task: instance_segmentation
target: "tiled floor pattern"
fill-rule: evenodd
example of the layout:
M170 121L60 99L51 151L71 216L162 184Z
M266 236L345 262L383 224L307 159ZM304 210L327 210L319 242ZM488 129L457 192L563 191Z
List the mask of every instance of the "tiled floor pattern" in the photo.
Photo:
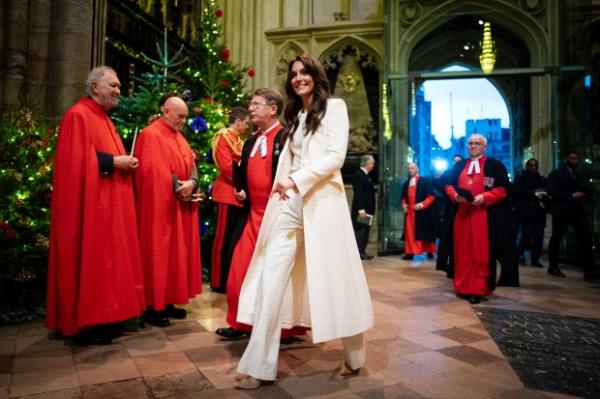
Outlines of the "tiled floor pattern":
M308 342L281 347L278 382L251 392L241 392L233 388L236 364L247 342L222 342L213 333L216 328L225 326L225 296L207 291L188 306L189 318L164 329L149 327L132 332L108 346L79 348L65 346L61 340L49 340L42 322L0 328L0 398L74 399L79 398L369 398L562 398L569 396L527 389L521 382L479 320L477 313L484 307L530 310L600 319L600 285L584 282L579 272L566 270L566 280L549 276L541 269L521 266L522 288L499 288L491 299L480 306L473 307L454 296L451 281L434 268L434 262L423 260L403 261L398 257L382 257L364 263L374 304L376 326L366 334L368 355L367 365L358 377L340 379L335 371L343 357L339 340L316 346Z

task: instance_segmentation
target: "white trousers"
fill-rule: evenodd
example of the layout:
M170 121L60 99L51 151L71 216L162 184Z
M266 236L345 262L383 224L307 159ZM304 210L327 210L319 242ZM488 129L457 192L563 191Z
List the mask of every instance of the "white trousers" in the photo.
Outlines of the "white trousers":
M304 236L302 212L302 197L298 194L289 189L288 194L290 198L281 204L281 212L274 226L269 240L256 294L256 313L252 333L247 347L238 365L237 372L247 374L257 379L271 381L276 380L281 330L280 311L285 291L291 276L297 251L304 251ZM346 361L350 368L355 369L362 367L365 361L365 350L363 333L352 336L342 338Z

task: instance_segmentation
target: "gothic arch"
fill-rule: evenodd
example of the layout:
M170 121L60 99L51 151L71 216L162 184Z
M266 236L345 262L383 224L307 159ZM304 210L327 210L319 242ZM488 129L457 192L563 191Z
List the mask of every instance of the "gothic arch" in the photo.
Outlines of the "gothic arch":
M306 52L302 45L292 40L288 40L275 51L275 56L273 60L273 64L275 65L275 72L278 79L282 77L285 79L286 74L289 61L297 56Z
M368 55L373 64L378 71L382 71L383 59L380 53L368 43L358 37L352 36L347 36L336 40L331 43L316 57L325 65L327 61L327 57L336 52L338 52L349 46L357 48L362 54Z
M491 2L487 0L451 0L431 10L421 18L411 25L401 36L402 42L409 45L400 46L396 59L397 63L395 70L400 71L407 71L411 54L416 45L431 31L449 21L456 15L466 12L480 12L484 14L488 12L493 12L495 22L501 25L520 38L527 45L530 55L531 66L544 66L549 64L549 46L547 34L537 21L527 13L512 5L500 0Z

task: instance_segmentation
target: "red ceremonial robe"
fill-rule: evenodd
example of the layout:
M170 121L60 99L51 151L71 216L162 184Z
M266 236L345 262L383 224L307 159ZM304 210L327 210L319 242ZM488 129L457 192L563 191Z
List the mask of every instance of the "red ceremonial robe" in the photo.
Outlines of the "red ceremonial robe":
M506 197L507 193L503 187L496 187L486 192L484 186L484 173L485 155L478 160L480 167L480 173L467 174L471 159L467 161L458 179L458 187L470 190L474 197L482 193L484 197L484 205L476 206L466 202L456 203L457 207L453 228L454 244L454 285L456 293L486 296L491 295L488 282L489 274L489 248L487 214L486 208L500 202ZM451 200L455 202L456 192L453 186L447 185L446 192Z
M83 98L66 112L59 128L54 167L48 278L46 326L50 329L58 329L66 336L71 336L88 327L119 321L138 316L145 307L135 214L132 180L132 174L116 169L110 174L100 174L96 151L117 155L126 155L125 150L113 124L106 112L93 99Z
M415 254L419 255L425 252L428 253L432 253L436 252L436 248L435 243L425 241L417 240L415 236L416 225L415 220L415 212L414 207L416 203L416 185L411 186L409 182L407 193L408 201L402 200L408 206L406 214L405 237L405 254ZM420 212L423 212L435 202L435 197L432 195L428 195L425 200L421 201L424 207ZM418 183L419 177L417 174L416 179L417 185Z
M233 234L232 219L239 215L234 212L229 212L230 206L241 207L242 205L235 199L232 178L232 162L240 163L243 142L232 128L224 128L216 134L212 147L214 161L220 172L213 185L212 194L212 200L217 203L217 222L211 257L211 288L216 289L225 289L222 283L227 281L229 268L229 264L223 264L230 260L231 253L224 257L223 253L228 251Z
M257 151L254 157L248 157L247 164L247 179L248 193L251 206L246 224L238 242L233 252L229 277L227 283L227 296L228 310L226 320L232 328L249 332L253 327L236 322L241 288L249 267L252 258L260 228L273 183L273 170L272 161L275 138L281 127L279 124L278 127L267 132L267 156L262 157L260 151ZM293 336L304 335L307 329L303 327L295 327L291 329L282 329L281 338L285 339Z
M172 177L173 173L180 180L188 180L195 166L194 155L188 143L180 133L168 125L163 119L159 118L141 132L135 145L135 155L139 160L139 167L135 174L135 192L138 221L138 230L145 286L146 302L156 310L163 310L166 304L185 304L202 291L198 207L196 202L186 202L179 200L174 192Z

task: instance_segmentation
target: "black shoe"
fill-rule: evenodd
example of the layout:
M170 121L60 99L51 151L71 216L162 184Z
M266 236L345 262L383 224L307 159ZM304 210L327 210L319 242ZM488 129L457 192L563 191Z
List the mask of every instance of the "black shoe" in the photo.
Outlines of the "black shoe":
M73 343L79 346L102 345L107 345L112 343L113 336L108 332L104 326L95 326L87 329L73 336Z
M287 338L281 338L280 340L280 344L283 345L299 343L305 342L304 339L294 336Z
M532 260L531 266L534 267L538 267L542 268L545 266L542 264L538 261L533 262Z
M554 269L548 269L548 274L551 275L558 277L566 277L565 275L560 269L556 268Z
M482 302L482 296L476 295L469 295L467 298L468 302L472 304L478 304Z
M457 291L456 296L461 299L466 299L464 300L468 299L468 295L467 294L459 293Z
M369 260L373 259L373 256L363 253L364 254L360 254L360 259L363 260Z
M182 319L186 318L187 314L186 310L181 308L177 308L173 305L171 304L167 304L163 314L167 317L177 319Z
M413 260L413 254L406 254L401 258L404 260Z
M164 311L156 311L149 307L148 309L142 317L142 319L144 322L157 327L167 327L171 325L170 320L166 316Z
M427 259L433 259L434 256L433 253L427 253Z
M589 281L600 281L600 272L587 272L589 273L584 273L584 280Z
M242 330L238 330L231 327L227 328L220 328L216 330L216 334L222 337L232 341L241 339L250 335L248 332Z

